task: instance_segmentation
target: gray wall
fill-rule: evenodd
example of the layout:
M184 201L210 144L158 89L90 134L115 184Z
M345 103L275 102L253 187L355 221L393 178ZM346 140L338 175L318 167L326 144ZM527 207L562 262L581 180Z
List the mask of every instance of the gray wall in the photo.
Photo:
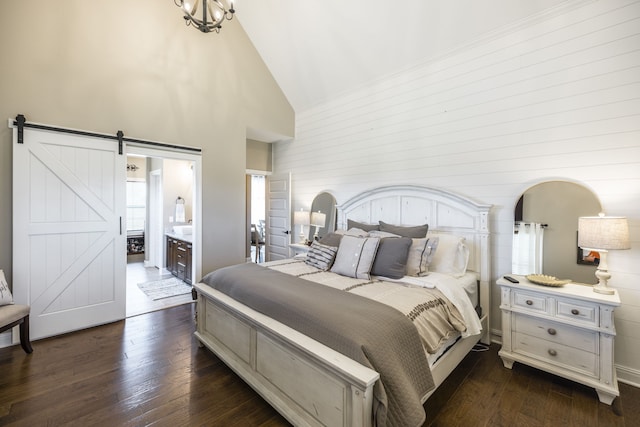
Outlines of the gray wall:
M202 272L207 272L217 267L245 261L245 179L247 126L291 137L294 132L294 112L237 20L225 24L220 34L203 34L184 24L181 10L171 1L141 0L137 1L113 0L98 3L76 0L63 3L44 0L21 0L18 7L14 2L0 1L0 38L9 49L4 56L0 70L0 117L4 120L24 113L29 121L111 134L123 129L126 136L183 145L202 147L203 215L203 249ZM0 264L11 283L12 193L12 133L6 126L0 126L0 199L6 202L0 205Z

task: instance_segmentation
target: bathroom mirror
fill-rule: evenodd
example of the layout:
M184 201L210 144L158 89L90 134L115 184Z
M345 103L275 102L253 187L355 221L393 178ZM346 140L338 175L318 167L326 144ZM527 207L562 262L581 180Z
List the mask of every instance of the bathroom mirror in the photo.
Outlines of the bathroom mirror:
M318 233L318 239L330 232L335 231L337 214L336 207L336 199L329 193L323 192L316 195L311 206L311 210L312 220L314 216L313 213L319 212L324 215L324 227L318 227L317 231ZM309 228L308 239L312 241L316 232L316 227L310 224Z
M525 191L516 206L514 217L516 222L547 224L544 228L543 247L542 273L564 279L570 279L576 282L592 284L596 281L594 273L596 266L592 263L578 263L582 250L577 247L578 217L583 216L596 216L602 209L600 202L593 192L587 188L575 183L563 181L550 181L533 186Z

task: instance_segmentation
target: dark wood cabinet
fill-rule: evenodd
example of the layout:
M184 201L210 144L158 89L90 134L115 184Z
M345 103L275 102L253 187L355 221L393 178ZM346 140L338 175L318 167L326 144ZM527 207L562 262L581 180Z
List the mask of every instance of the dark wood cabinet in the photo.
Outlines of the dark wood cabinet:
M167 236L166 245L167 269L175 276L189 284L192 284L192 243L171 236Z

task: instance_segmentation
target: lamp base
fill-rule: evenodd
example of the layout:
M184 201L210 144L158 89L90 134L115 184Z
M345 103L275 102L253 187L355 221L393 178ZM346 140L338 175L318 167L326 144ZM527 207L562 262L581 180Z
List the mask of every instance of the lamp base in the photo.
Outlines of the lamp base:
M600 284L598 284L593 287L593 291L597 293L611 295L615 293L615 290L606 286L600 286Z
M614 289L608 287L607 282L611 278L611 274L605 269L598 268L595 274L599 281L593 288L593 291L597 293L611 295L615 293ZM601 263L599 267L603 265Z

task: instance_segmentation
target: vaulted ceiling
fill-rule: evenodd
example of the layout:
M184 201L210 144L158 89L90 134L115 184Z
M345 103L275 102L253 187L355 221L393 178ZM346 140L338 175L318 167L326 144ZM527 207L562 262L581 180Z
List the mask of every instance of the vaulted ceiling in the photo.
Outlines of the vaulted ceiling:
M549 9L575 0L403 0L242 0L235 2L238 19L294 109L298 113L368 83L427 61L435 59L471 43L477 42L495 32L508 31L509 27L520 21Z

